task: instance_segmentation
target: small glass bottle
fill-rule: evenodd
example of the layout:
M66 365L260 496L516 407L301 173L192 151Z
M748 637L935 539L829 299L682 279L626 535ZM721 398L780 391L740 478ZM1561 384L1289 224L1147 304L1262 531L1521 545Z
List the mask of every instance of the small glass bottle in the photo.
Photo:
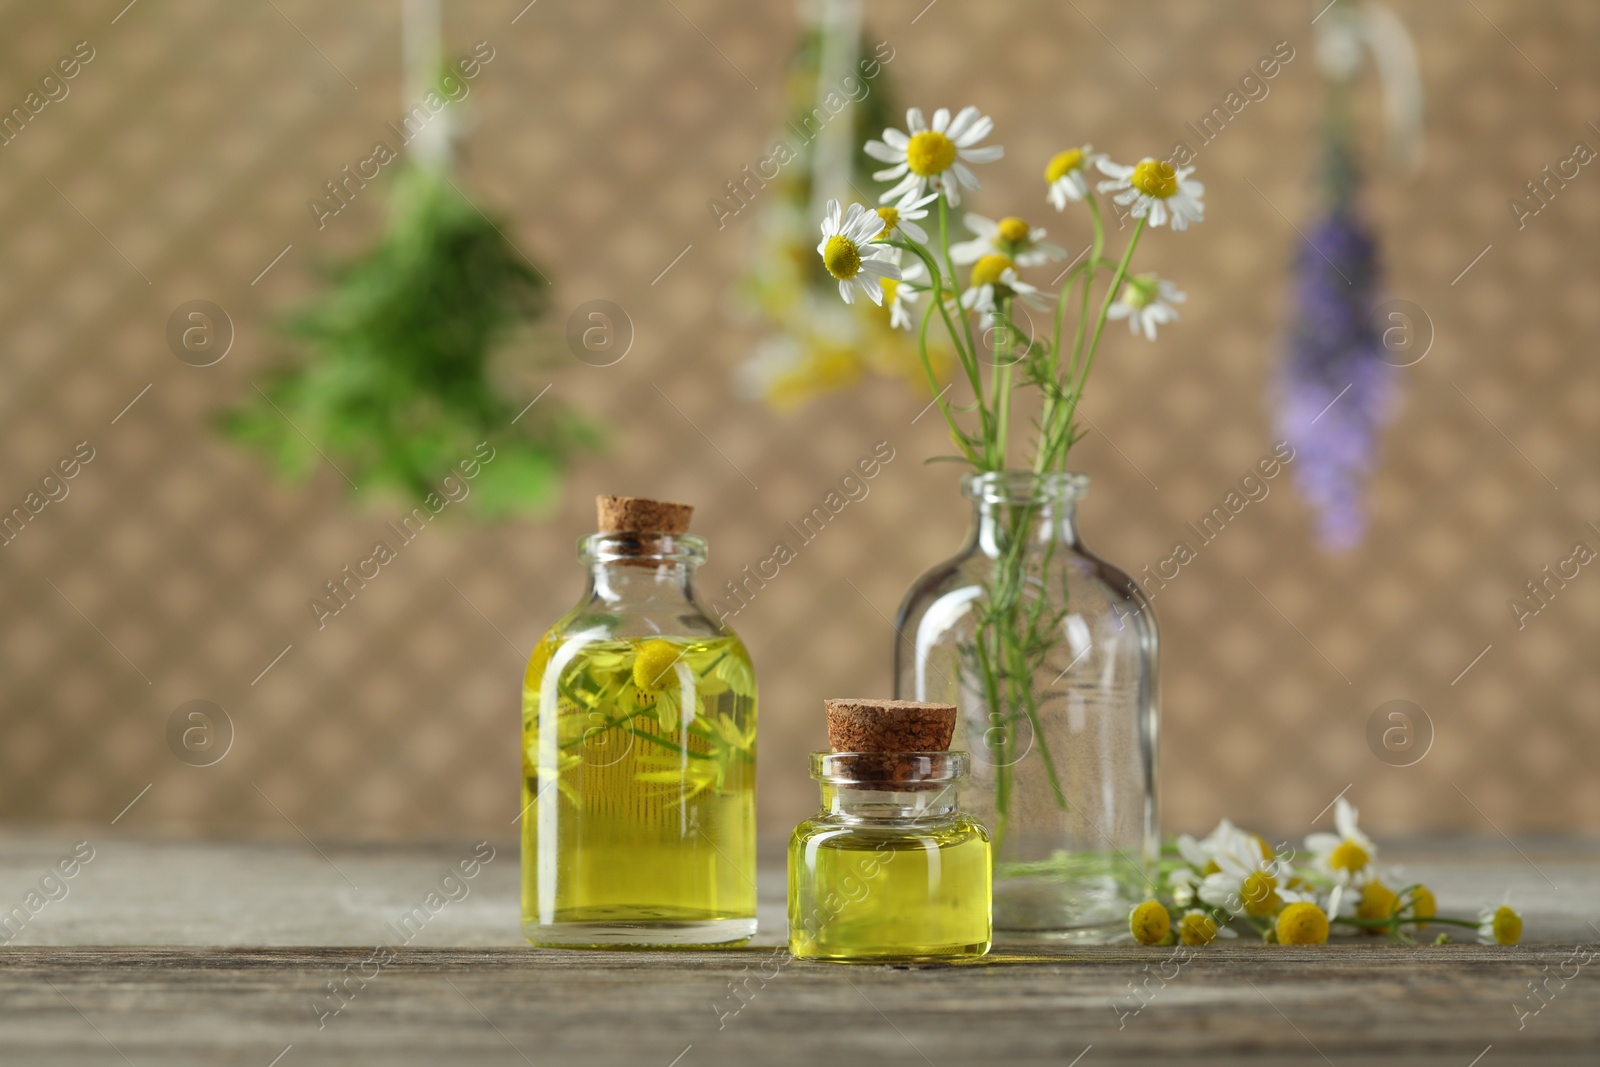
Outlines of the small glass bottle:
M580 559L590 567L590 582L579 603L546 633L530 657L523 690L522 920L525 937L537 946L676 947L741 944L756 930L754 783L756 688L750 660L738 637L710 616L696 599L691 578L707 554L704 540L686 533L691 507L633 498L600 497L600 532L580 541Z
M821 784L822 811L796 828L788 845L789 952L796 958L841 961L871 961L972 957L986 954L991 944L991 857L987 831L958 808L958 787L969 771L966 753L945 751L955 722L955 706L896 701L829 700L828 709L831 752L811 754L811 776Z

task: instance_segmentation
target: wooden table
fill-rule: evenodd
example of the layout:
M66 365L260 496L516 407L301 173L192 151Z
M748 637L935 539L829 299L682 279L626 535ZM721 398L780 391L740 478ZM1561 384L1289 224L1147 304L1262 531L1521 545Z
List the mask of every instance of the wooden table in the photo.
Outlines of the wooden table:
M631 1067L1018 1064L1403 1064L1487 1067L1527 1064L1600 1065L1600 956L1580 966L1600 934L1600 848L1572 841L1390 844L1383 855L1437 888L1442 911L1466 914L1509 889L1528 919L1525 944L1513 949L1464 944L1410 948L1367 942L1301 950L1234 942L1162 970L1171 950L1116 946L996 954L980 963L953 967L838 966L781 961L783 872L777 862L760 870L763 932L752 947L722 952L612 953L540 951L522 945L517 928L515 844L504 841L471 880L442 881L447 869L474 855L472 845L401 849L140 842L92 841L93 858L47 888L53 895L0 952L0 1064L277 1064L625 1064ZM0 834L0 910L22 902L85 834ZM1128 987L1153 973L1168 975L1140 1010ZM1541 1011L1518 1018L1537 1005L1527 983L1549 981ZM399 943L392 959L374 960L374 945ZM348 989L343 1001L329 997L330 981Z

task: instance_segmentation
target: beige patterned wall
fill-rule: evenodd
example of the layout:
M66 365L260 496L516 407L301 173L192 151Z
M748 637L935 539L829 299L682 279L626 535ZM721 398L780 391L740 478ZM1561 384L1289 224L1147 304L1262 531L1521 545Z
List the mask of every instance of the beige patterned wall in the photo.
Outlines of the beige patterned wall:
M757 335L729 318L726 298L754 234L747 214L718 232L705 201L770 143L795 22L790 3L457 2L449 5L448 38L461 50L487 39L496 54L475 85L460 181L515 222L512 237L557 279L552 330L583 300L615 300L635 324L634 349L615 367L526 362L515 386L531 399L541 389L614 425L609 455L580 463L561 508L545 523L438 522L319 633L305 602L401 510L393 501L351 502L333 469L288 488L211 433L211 422L286 352L270 322L317 287L317 269L374 238L382 192L370 189L319 233L305 203L399 112L396 3L14 2L0 7L0 104L13 105L81 40L94 58L0 155L0 506L19 502L81 441L94 459L0 552L0 819L109 822L129 830L376 839L507 834L517 809L517 693L523 655L580 588L571 542L589 528L595 491L646 492L694 501L714 552L704 584L719 588L880 439L897 457L852 507L738 618L762 676L762 825L780 833L814 801L802 754L819 742L822 697L888 689L889 617L909 582L959 543L966 519L948 468L919 463L943 444L921 396L883 382L778 417L736 397L729 376ZM1600 569L1586 568L1519 632L1506 601L1583 539L1600 548L1600 364L1595 360L1600 174L1588 167L1519 232L1505 201L1581 140L1600 146L1600 10L1587 0L1396 2L1418 38L1428 98L1428 157L1419 175L1373 182L1393 291L1427 308L1438 334L1429 356L1412 369L1371 490L1372 528L1360 550L1333 558L1312 548L1307 508L1284 481L1240 518L1156 602L1164 633L1164 823L1199 829L1224 814L1297 830L1346 787L1379 832L1600 829ZM1122 159L1166 147L1280 39L1298 56L1200 158L1209 218L1197 231L1151 239L1147 261L1190 293L1183 320L1154 347L1117 332L1105 347L1088 410L1098 428L1076 455L1095 481L1083 520L1090 545L1131 569L1153 561L1271 445L1263 390L1285 318L1285 267L1309 212L1319 91L1310 51L1310 4L1282 2L895 3L871 4L870 29L896 49L889 71L903 100L992 111L1009 158L985 170L980 207L1045 213L1038 175L1050 152L1085 138ZM225 307L238 333L228 357L205 369L178 362L163 337L170 312L193 298ZM216 702L234 723L233 748L213 767L185 766L167 748L168 716L194 698ZM1435 729L1430 752L1411 767L1387 766L1367 746L1368 716L1391 698L1419 703Z

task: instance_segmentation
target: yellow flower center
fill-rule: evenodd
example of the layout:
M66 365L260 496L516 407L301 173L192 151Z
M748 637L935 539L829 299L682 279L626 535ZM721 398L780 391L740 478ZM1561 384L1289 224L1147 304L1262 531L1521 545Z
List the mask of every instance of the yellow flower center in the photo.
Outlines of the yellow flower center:
M1049 161L1045 173L1047 183L1053 184L1059 179L1083 166L1085 158L1085 154L1081 148L1073 148L1058 153Z
M1341 842L1331 853L1328 861L1330 868L1354 874L1365 869L1371 860L1367 851L1357 842L1348 839Z
M1148 159L1136 165L1129 179L1132 187L1149 196L1160 199L1168 198L1176 193L1178 188L1174 167L1163 161Z
M1397 898L1395 893L1375 878L1363 887L1361 898L1356 910L1356 917L1365 920L1386 920L1393 913ZM1381 929L1369 928L1368 933L1382 933Z
M1214 874L1219 873L1221 869L1215 859L1210 859L1200 873L1202 877Z
M896 298L899 282L897 279L889 278L881 278L880 283L883 293L883 302L886 307L893 304Z
M956 158L958 148L945 134L935 131L922 131L911 136L907 149L907 161L912 172L925 177L939 174L949 168Z
M1492 921L1492 929L1495 942L1501 945L1514 945L1519 942L1523 927L1523 919L1508 905L1501 905L1495 910Z
M654 639L643 642L637 650L632 672L633 680L638 689L648 692L657 692L670 682L674 674L673 669L684 651L680 646L665 640Z
M1263 870L1255 870L1245 878L1240 888L1240 899L1246 914L1255 917L1266 917L1277 913L1282 903L1277 891L1278 883L1275 876Z
M1005 217L998 222L997 235L1000 241L1013 246L1021 245L1028 241L1031 233L1031 228L1024 220L1014 217Z
M1164 906L1158 901L1150 900L1135 906L1130 916L1130 930L1135 940L1141 945L1156 945L1165 941L1170 931L1170 917Z
M1137 309L1143 309L1154 303L1159 295L1159 280L1155 274L1144 274L1128 278L1121 300L1126 304ZM1264 858L1272 858L1276 852L1260 835L1252 835L1261 846Z
M1329 934L1329 920L1323 911L1315 904L1304 902L1287 905L1279 915L1276 922L1277 941L1282 945L1313 945L1325 943Z
M1413 916L1418 919L1427 919L1435 917L1437 913L1436 899L1432 891L1425 886L1419 885L1410 894L1409 899ZM1419 922L1418 929L1426 929L1428 925L1426 922Z
M879 239L885 237L899 224L899 214L897 208L891 206L876 208L878 214L885 224L878 235Z
M1218 928L1214 919L1200 912L1193 912L1183 916L1178 925L1179 939L1184 946L1201 946L1208 945L1217 938Z
M825 267L833 277L844 282L850 280L860 271L861 259L857 246L848 238L841 235L835 235L829 239L824 247L823 256Z
M972 269L970 281L973 287L998 284L1003 273L1014 266L1011 257L999 254L990 254L982 257L975 263Z

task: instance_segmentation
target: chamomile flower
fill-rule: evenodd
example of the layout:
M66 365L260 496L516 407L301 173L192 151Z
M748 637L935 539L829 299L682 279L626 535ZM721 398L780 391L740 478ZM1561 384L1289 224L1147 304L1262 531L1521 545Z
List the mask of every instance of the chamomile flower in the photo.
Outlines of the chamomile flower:
M913 329L913 320L910 312L911 306L924 290L928 275L925 266L919 261L902 268L900 280L885 279L882 285L889 310L891 328Z
M1370 838L1359 829L1356 810L1341 796L1335 804L1335 822L1338 833L1317 833L1309 835L1304 843L1313 856L1313 866L1341 887L1361 886L1375 876L1376 847Z
M1220 927L1214 917L1201 909L1190 909L1181 917L1176 925L1179 940L1182 945L1193 947L1209 945L1219 937L1226 938L1237 938L1237 932L1225 926Z
M829 273L838 281L841 298L848 304L853 302L857 288L876 304L882 305L883 295L880 278L899 279L900 269L894 262L894 248L874 241L883 229L883 219L875 212L854 202L842 217L839 201L830 199L821 227L822 239L817 248Z
M879 240L887 240L892 236L903 236L924 245L929 243L929 235L916 221L927 217L929 212L925 205L937 199L938 193L931 193L919 197L920 189L910 189L894 205L876 208L877 213L883 221L883 228L879 236Z
M1330 928L1329 917L1313 902L1295 902L1286 906L1277 916L1275 927L1278 943L1285 945L1313 945L1326 943Z
M1203 183L1188 179L1194 168L1174 168L1164 161L1148 158L1133 166L1121 165L1102 158L1096 161L1097 168L1112 180L1098 182L1097 189L1101 192L1116 192L1115 202L1129 207L1132 218L1147 218L1151 226L1171 225L1172 230L1183 231L1190 223L1203 221Z
M1156 945L1167 941L1171 928L1171 919L1166 909L1159 901L1148 900L1135 906L1131 911L1129 921L1130 931L1135 941L1142 945Z
M940 108L933 114L931 126L925 123L921 110L913 107L907 111L907 133L895 128L885 129L882 141L868 140L863 148L874 159L894 165L873 174L876 180L900 180L880 198L880 203L888 203L911 191L925 188L944 195L952 206L959 204L959 187L977 189L979 183L967 164L994 162L1003 157L1003 147L978 144L993 130L993 119L980 114L976 107L968 106L952 117L948 109Z
M1089 192L1088 167L1108 158L1104 153L1095 153L1089 144L1058 152L1048 163L1045 172L1045 177L1048 187L1048 198L1058 211L1064 210L1069 201L1081 201Z
M1484 907L1480 913L1478 931L1479 941L1484 944L1515 945L1520 941L1523 928L1523 919L1509 904L1509 894L1506 902L1496 907Z
M996 253L983 256L974 264L970 277L970 286L961 293L960 301L961 307L981 312L992 312L996 309L998 300L1007 296L1017 296L1036 306L1038 288L1020 280L1016 273L1014 262L1007 256Z
M953 261L960 264L975 262L986 254L997 253L1009 257L1017 266L1026 267L1064 258L1068 255L1063 247L1043 241L1047 231L1040 227L1030 227L1028 223L1018 217L1005 217L997 222L981 215L969 213L965 217L965 225L976 237L972 240L953 244L950 250Z
M1202 880L1198 895L1202 901L1236 916L1269 917L1276 914L1284 905L1284 892L1300 897L1286 888L1280 878L1282 867L1277 858L1266 851L1258 837L1237 832L1229 846L1218 850L1213 857L1219 869Z
M1157 327L1177 320L1179 316L1174 304L1185 302L1186 294L1180 291L1170 282L1152 273L1136 275L1127 278L1119 300L1106 312L1109 320L1128 319L1131 332L1137 334L1142 332L1147 339L1154 341L1157 335Z

